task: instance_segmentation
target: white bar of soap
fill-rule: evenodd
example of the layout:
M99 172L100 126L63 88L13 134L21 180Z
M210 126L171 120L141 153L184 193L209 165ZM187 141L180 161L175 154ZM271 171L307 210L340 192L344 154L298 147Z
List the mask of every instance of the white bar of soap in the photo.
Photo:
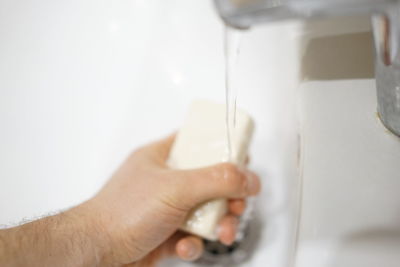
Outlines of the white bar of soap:
M236 123L231 136L231 147L232 151L229 161L228 158L226 120L226 106L206 101L196 101L191 106L184 124L178 133L171 149L168 161L169 167L176 169L189 169L205 167L223 162L231 162L238 165L243 165L247 155L247 151L254 127L253 122L249 115L240 109L236 110ZM215 199L200 205L190 212L186 221L181 229L187 232L195 234L209 240L217 240L216 228L218 223L227 212L227 203L226 199Z

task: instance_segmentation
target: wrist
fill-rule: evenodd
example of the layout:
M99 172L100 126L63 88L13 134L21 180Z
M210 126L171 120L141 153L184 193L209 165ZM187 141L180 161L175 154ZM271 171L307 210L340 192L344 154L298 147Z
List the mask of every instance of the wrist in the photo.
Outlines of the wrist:
M111 240L108 229L105 227L106 225L102 219L102 214L98 213L96 209L88 202L86 202L68 211L69 214L75 218L77 230L79 233L80 231L86 240L84 242L87 246L85 251L88 251L88 255L85 255L93 266L112 266L113 261L112 257L111 246Z
M75 208L76 209L75 213L79 214L83 218L84 224L90 238L94 254L97 260L97 266L121 266L127 264L131 264L143 257L143 253L142 249L137 242L138 238L137 233L144 231L140 231L135 223L130 223L120 219L123 217L126 219L125 215L120 211L124 209L115 209L114 205L110 205L110 203L101 198L95 197Z

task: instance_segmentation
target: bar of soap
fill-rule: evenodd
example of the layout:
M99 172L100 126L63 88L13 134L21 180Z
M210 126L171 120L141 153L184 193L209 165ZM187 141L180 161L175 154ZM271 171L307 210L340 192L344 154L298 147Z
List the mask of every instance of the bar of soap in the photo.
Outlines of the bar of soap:
M228 147L226 123L226 106L221 104L217 104L207 101L195 101L191 106L183 126L179 131L170 152L168 163L169 167L176 169L191 169L204 167L224 162L230 162L239 165L243 165L246 159L248 146L250 142L254 126L251 117L245 112L239 109L236 112L236 123L231 135L231 154L228 153ZM185 231L199 236L212 241L217 240L216 228L218 223L227 212L227 203L226 199L214 199L200 205L191 211L181 229Z

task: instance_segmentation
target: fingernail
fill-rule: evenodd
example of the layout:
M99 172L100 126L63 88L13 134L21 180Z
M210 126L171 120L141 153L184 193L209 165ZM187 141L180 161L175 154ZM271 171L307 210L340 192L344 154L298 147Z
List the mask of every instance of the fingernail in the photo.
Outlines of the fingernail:
M238 227L239 221L236 217L230 216L225 218L221 225L224 225L224 227L221 227L221 230L218 237L219 237L220 242L228 246L232 245L235 240L237 227Z
M256 194L258 191L258 183L257 179L258 179L257 175L256 175L250 171L247 170L245 171L247 180L246 189L247 193L251 195L254 194Z
M194 259L197 255L197 250L195 246L191 243L189 245L188 243L186 250L188 260L189 259Z

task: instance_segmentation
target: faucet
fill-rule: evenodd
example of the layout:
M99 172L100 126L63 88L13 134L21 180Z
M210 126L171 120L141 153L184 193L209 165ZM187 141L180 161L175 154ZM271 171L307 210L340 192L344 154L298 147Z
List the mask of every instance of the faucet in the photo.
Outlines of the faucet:
M400 27L400 0L214 0L218 11L221 17L228 26L240 29L246 29L256 24L275 21L279 21L287 19L304 19L344 15L348 15L367 14L371 15L371 20L376 54L375 59L375 70L378 105L378 114L383 124L392 132L400 137L400 51L399 47Z

